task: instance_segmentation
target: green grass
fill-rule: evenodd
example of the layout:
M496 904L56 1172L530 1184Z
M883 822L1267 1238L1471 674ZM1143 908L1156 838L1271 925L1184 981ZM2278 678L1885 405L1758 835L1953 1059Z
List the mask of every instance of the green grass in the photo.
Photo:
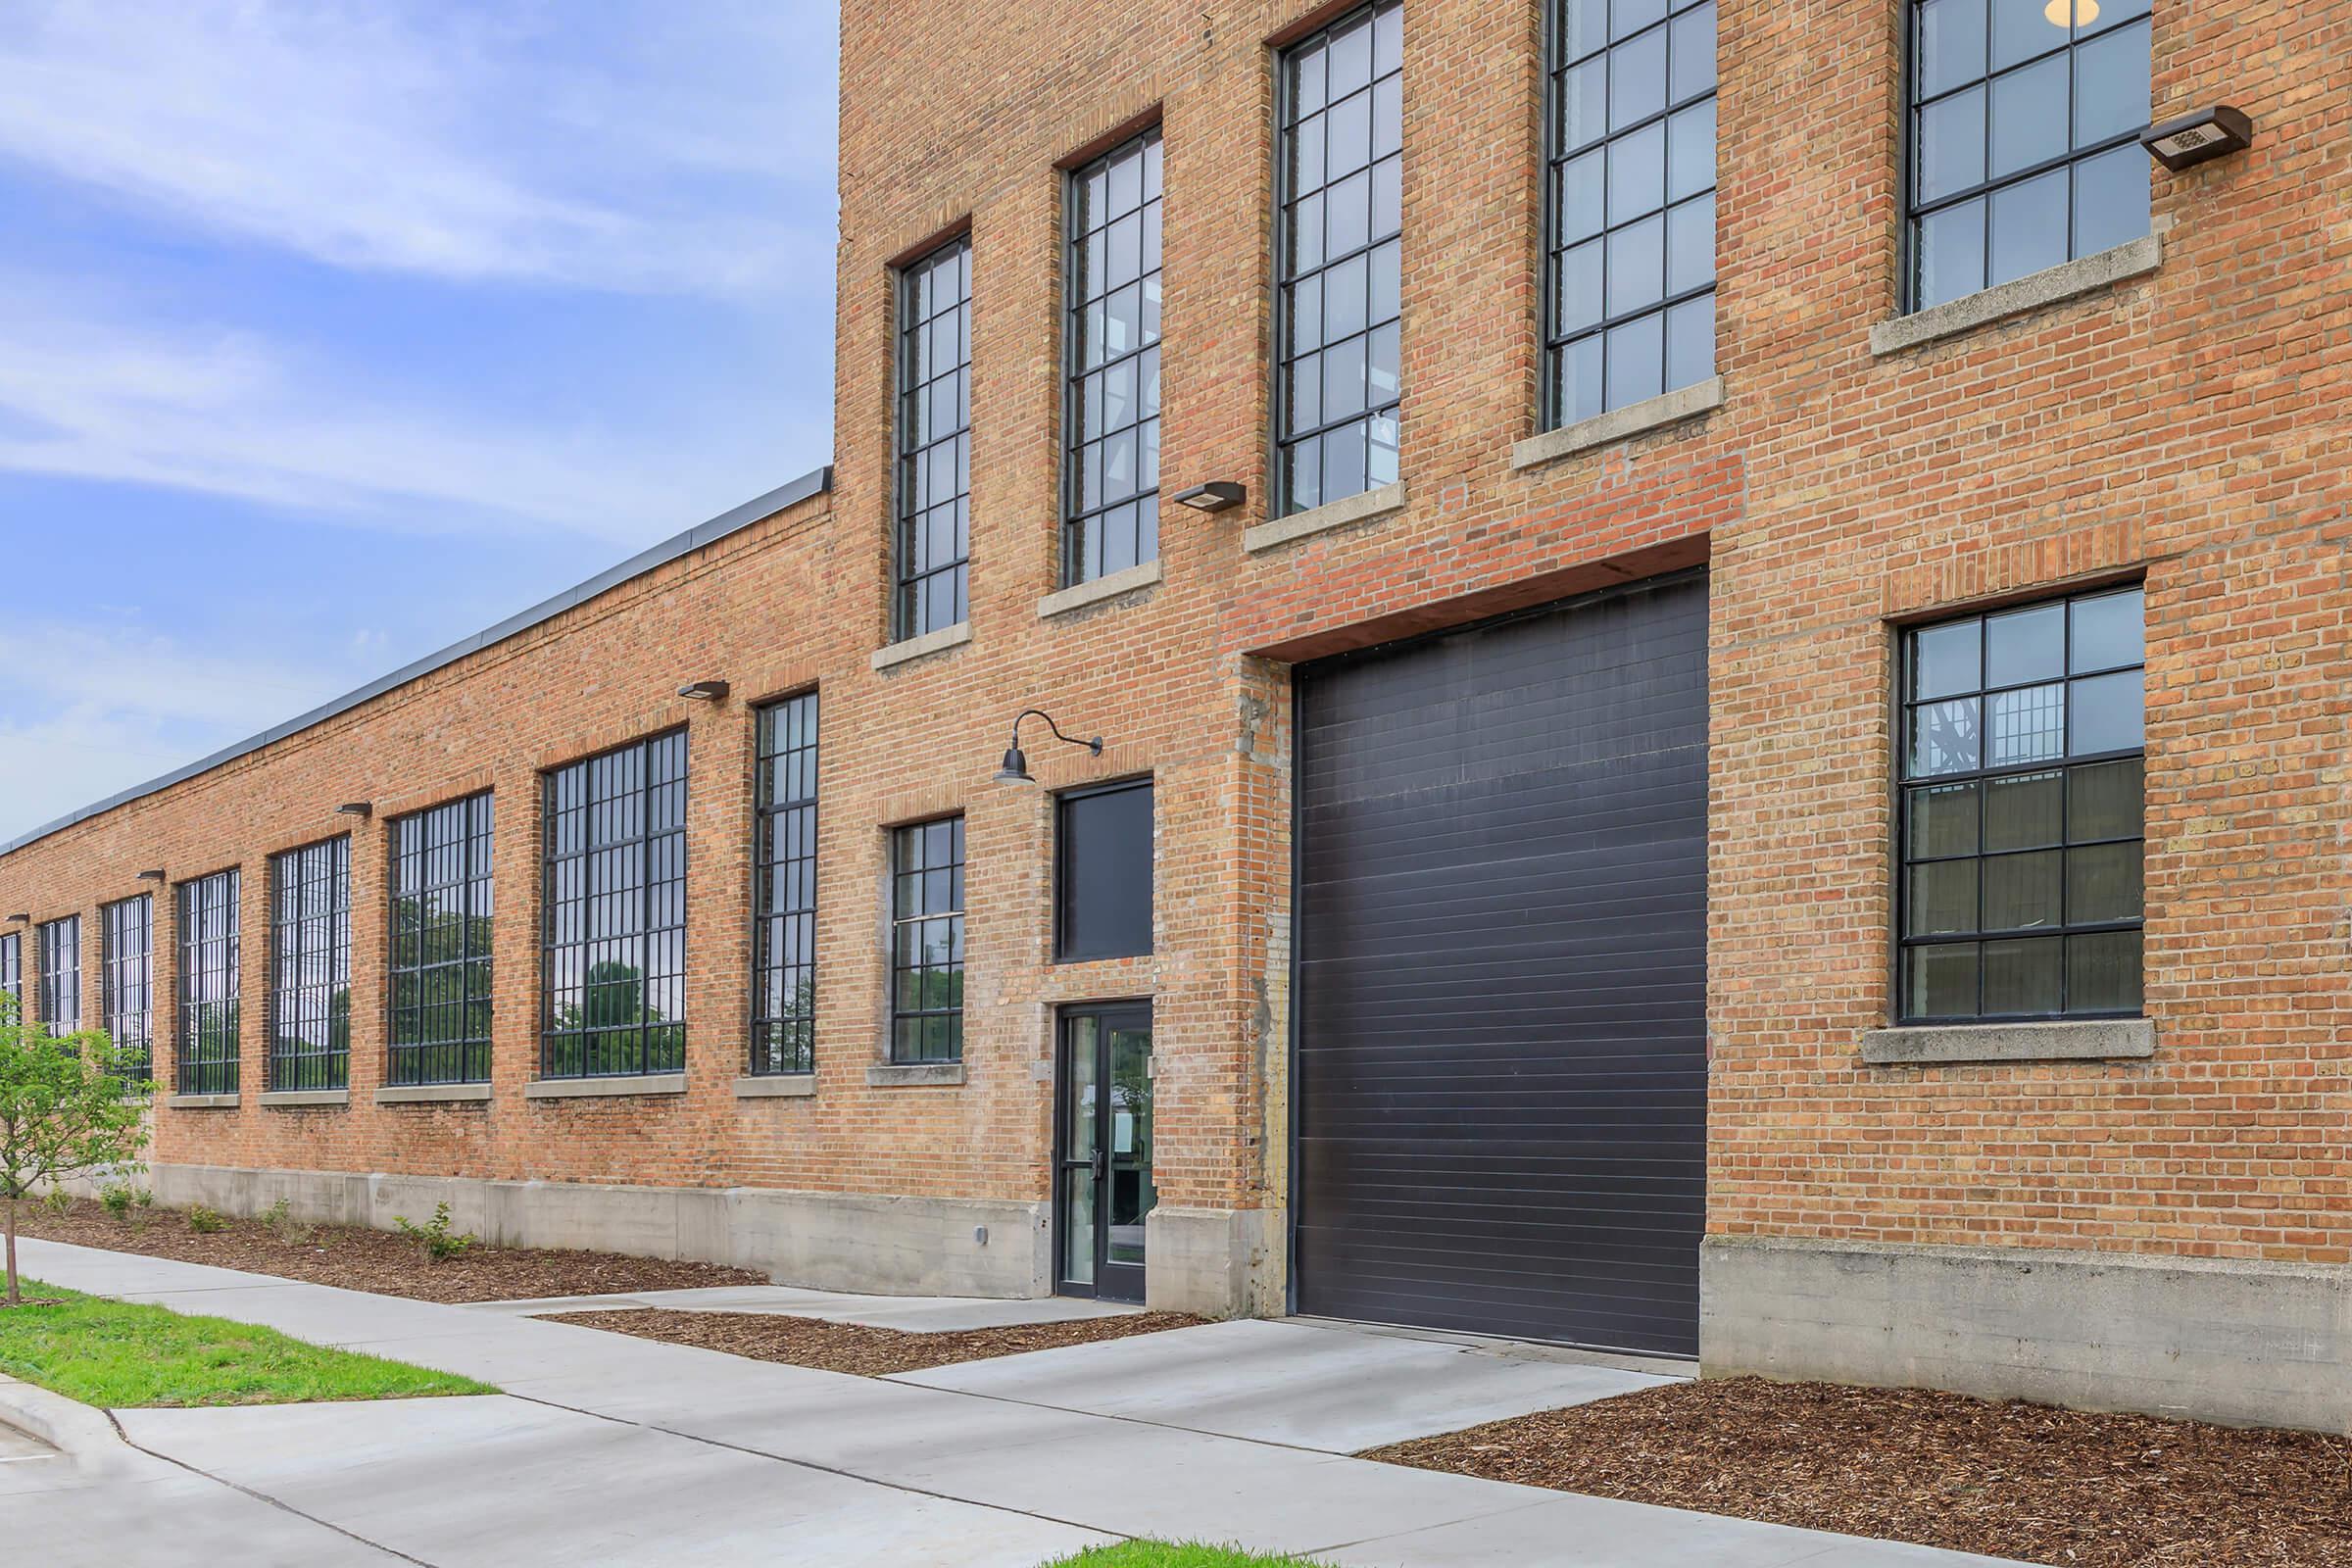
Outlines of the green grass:
M1226 1547L1134 1540L1114 1546L1095 1548L1050 1564L1046 1568L1317 1568L1309 1560L1296 1557L1262 1555Z
M107 1301L27 1280L20 1287L27 1300L55 1298L55 1304L0 1307L0 1373L107 1408L261 1404L488 1394L496 1391L468 1380L384 1359L313 1346L267 1329L214 1317L183 1315L158 1306Z

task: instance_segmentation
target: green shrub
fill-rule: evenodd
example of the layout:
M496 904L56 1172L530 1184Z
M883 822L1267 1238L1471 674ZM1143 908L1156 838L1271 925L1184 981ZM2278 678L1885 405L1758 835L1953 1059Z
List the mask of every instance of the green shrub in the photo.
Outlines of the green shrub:
M450 1204L444 1201L437 1204L433 1219L427 1224L419 1226L404 1216L396 1216L396 1224L401 1234L414 1244L433 1261L440 1262L461 1254L476 1243L477 1239L473 1233L454 1234Z
M198 1234L214 1234L225 1229L228 1221L220 1212L206 1205L195 1204L187 1212L187 1222L190 1230Z
M100 1193L100 1201L108 1214L119 1221L127 1218L136 1200L136 1194L133 1188L125 1184L115 1184L107 1187Z
M43 1198L44 1204L55 1216L64 1217L71 1213L74 1201L72 1194L64 1188L52 1188Z

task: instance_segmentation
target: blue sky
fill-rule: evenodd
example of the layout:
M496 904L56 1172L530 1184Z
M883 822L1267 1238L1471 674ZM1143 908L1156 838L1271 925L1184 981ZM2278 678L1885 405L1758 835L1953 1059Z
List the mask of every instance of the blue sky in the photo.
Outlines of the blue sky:
M389 6L323 0L182 0L125 10L118 0L12 0L0 10L0 840L218 748L466 634L830 459L836 33L833 6L799 0L495 0Z

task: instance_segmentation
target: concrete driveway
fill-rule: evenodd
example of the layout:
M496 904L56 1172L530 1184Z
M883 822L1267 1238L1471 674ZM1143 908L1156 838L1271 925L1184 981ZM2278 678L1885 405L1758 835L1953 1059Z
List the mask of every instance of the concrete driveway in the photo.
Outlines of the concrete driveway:
M1473 1568L1556 1564L1585 1568L1949 1568L1993 1560L1380 1465L1347 1456L1353 1449L1654 1383L1655 1373L1321 1324L1236 1322L875 1380L776 1365L474 1308L437 1305L48 1244L25 1243L26 1269L55 1284L270 1325L297 1336L471 1375L506 1391L496 1397L118 1414L122 1436L84 1431L62 1462L0 1463L0 1512L25 1560L56 1564L417 1562L447 1568L649 1564L1027 1567L1086 1545L1136 1535L1222 1541L1370 1568Z

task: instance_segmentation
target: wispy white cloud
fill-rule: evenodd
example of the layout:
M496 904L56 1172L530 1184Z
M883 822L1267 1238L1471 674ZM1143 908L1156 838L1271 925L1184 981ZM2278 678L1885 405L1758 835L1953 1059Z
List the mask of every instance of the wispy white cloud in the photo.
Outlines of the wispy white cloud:
M515 279L621 289L727 293L787 287L829 264L830 213L777 199L796 180L830 175L833 107L825 94L782 89L833 48L832 7L747 1L617 11L534 0L499 9L365 5L334 0L183 0L127 11L114 0L16 0L0 14L0 154L199 228L270 244L340 267L401 270L466 280Z

